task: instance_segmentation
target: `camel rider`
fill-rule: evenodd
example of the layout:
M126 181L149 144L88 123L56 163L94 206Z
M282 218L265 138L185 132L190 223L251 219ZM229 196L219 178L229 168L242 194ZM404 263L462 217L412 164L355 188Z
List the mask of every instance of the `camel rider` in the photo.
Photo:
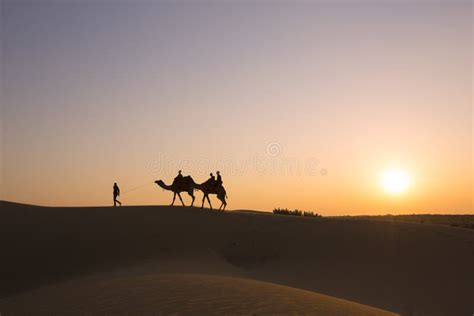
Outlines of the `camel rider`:
M179 169L178 174L174 179L174 181L176 181L183 178L182 171L180 170Z
M210 172L210 177L207 181L209 184L210 182L210 184L215 186L216 180L215 181L215 176L211 173Z
M222 178L219 171L217 171L216 174L217 174L216 187L221 187L223 183Z

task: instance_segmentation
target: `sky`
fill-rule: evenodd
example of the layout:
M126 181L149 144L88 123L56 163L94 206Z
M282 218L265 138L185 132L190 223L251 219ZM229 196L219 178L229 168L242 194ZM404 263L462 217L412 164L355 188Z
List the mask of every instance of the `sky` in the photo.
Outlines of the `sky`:
M112 205L112 185L116 181L121 188L123 205L153 205L171 203L172 194L157 187L152 181L162 179L169 184L180 169L197 182L204 182L211 173L220 169L228 196L228 208L270 211L276 207L310 210L326 215L429 213L473 213L473 167L472 54L473 6L471 1L133 1L22 1L2 0L1 5L1 42L0 199L49 206ZM410 183L404 192L395 194L385 191L379 179L394 169L407 174ZM214 195L213 206L220 206ZM202 193L196 192L199 205ZM191 199L183 193L186 204Z

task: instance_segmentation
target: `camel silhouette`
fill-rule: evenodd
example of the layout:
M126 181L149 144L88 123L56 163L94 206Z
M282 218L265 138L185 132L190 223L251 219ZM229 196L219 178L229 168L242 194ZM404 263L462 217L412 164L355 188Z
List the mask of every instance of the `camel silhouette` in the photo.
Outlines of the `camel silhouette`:
M170 206L173 206L175 201L176 195L178 196L183 206L185 205L180 194L182 192L186 192L192 197L192 201L191 206L193 206L195 199L194 190L199 190L203 192L202 206L200 207L203 208L204 206L204 201L207 199L211 210L212 209L212 205L208 195L212 194L216 194L218 199L221 201L221 205L218 209L224 211L227 204L226 201L227 195L224 186L215 186L215 184L208 181L201 184L196 183L191 176L186 176L180 179L175 179L171 185L166 184L161 180L154 181L158 186L166 190L174 192L173 200Z
M174 193L173 197L173 201L172 201L171 205L173 207L175 200L177 194L183 206L185 205L180 194L182 192L186 192L192 197L192 201L191 206L193 206L195 199L195 197L193 193L195 188L195 183L191 176L186 176L181 178L176 178L171 185L167 185L161 180L154 181L157 185L166 190L172 191Z
M220 204L219 210L220 210L224 211L227 204L226 201L227 195L225 189L222 185L218 186L214 185L216 184L209 181L203 182L205 183L199 184L195 183L195 188L202 191L203 193L202 205L201 208L203 208L205 199L207 199L207 200L209 204L211 210L212 208L211 202L208 195L212 194L216 194L218 199L221 201L221 206Z

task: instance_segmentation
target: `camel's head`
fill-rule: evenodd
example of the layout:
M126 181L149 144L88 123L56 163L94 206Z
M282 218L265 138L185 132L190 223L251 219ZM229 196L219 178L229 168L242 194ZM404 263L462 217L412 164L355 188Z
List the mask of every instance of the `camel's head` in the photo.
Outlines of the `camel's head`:
M170 189L162 180L158 180L154 182L160 187L164 189L168 190Z

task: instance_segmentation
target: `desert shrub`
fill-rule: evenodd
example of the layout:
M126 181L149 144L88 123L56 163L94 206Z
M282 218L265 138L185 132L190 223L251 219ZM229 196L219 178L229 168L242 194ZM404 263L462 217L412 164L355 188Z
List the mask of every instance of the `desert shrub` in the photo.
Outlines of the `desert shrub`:
M321 216L321 215L311 211L307 211L297 210L299 209L292 210L285 208L275 208L273 211L274 214L286 215L299 216L322 217Z
M299 216L303 216L303 212L297 209L295 209L291 215Z
M305 216L314 217L321 217L323 216L319 214L311 211L304 211L303 215Z
M273 211L274 214L288 215L292 215L292 211L286 208L275 208Z

